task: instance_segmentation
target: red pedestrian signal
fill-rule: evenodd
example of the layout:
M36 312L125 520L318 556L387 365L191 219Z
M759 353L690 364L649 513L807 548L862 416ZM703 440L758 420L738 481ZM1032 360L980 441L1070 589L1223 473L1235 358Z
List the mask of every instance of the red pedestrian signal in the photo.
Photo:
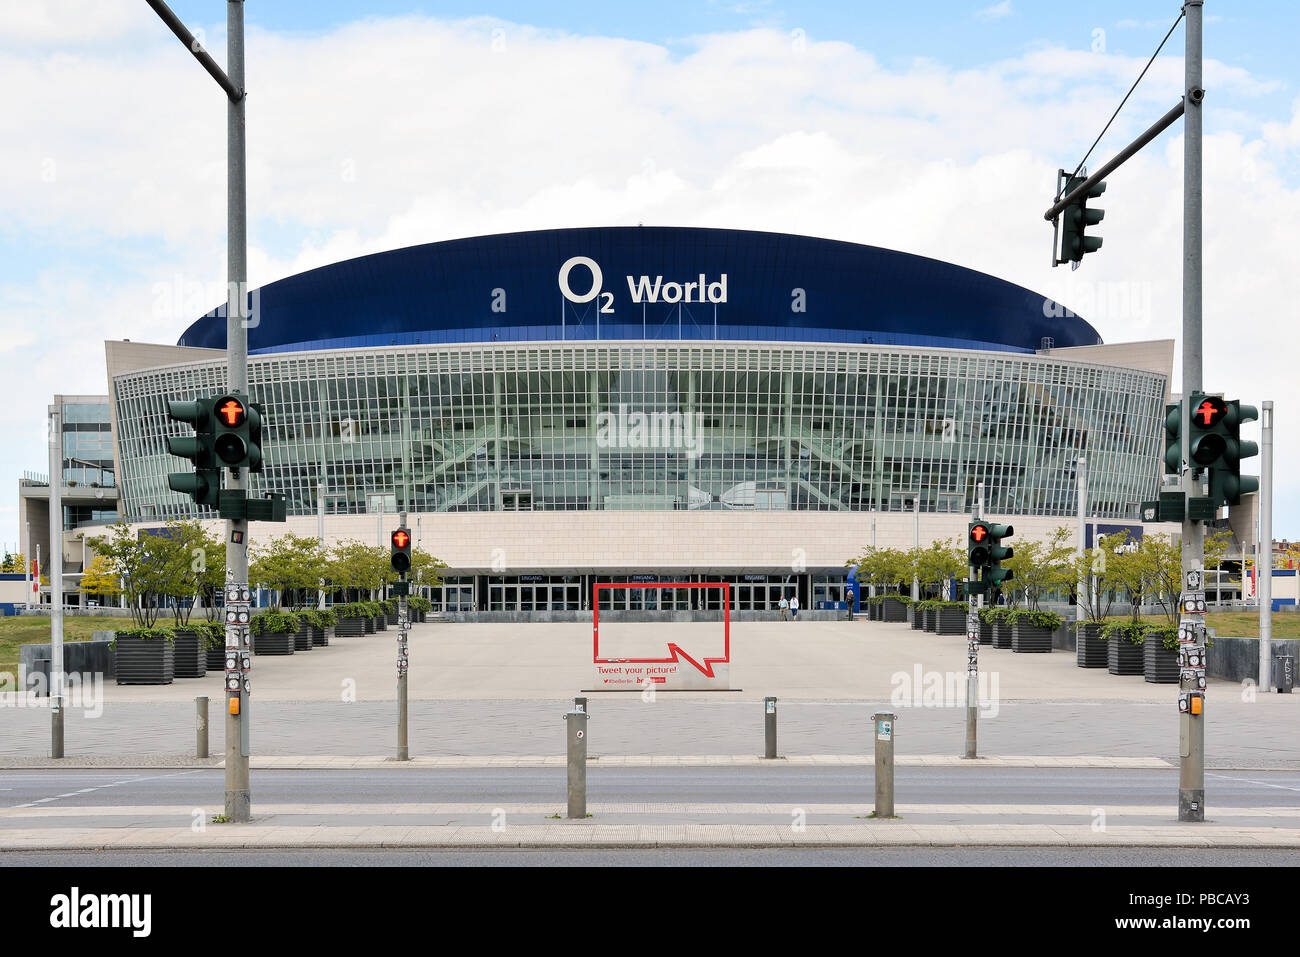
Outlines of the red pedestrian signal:
M409 535L406 531L399 529L392 534L392 542L393 546L399 549L405 549L410 539Z
M408 529L400 527L390 534L390 560L392 570L404 576L410 569L412 562L411 538Z
M1209 428L1218 424L1228 409L1225 401L1216 397L1205 397L1201 403L1196 407L1193 414L1194 424L1202 428Z
M219 400L217 411L223 425L228 428L237 428L243 424L247 415L244 405L231 396Z
M985 525L977 524L971 527L970 534L971 539L976 543L980 543L988 536L988 530Z

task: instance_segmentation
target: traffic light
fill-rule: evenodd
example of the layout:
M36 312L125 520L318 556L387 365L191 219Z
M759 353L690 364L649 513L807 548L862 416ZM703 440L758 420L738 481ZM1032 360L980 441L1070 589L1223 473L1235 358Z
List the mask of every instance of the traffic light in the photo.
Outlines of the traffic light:
M1083 196L1063 209L1061 261L1080 262L1085 254L1096 251L1102 247L1102 238L1086 236L1086 228L1100 223L1104 217L1104 210L1087 208L1087 201L1100 196L1106 189L1105 181L1096 182ZM1063 195L1067 195L1085 182L1085 177L1073 176L1068 178Z
M261 439L261 414L241 393L227 393L213 401L213 413L216 425L213 446L218 466L233 469L246 468L252 472L261 471L262 454L260 445Z
M1165 473L1171 475L1180 475L1182 454L1180 435L1181 431L1181 404L1166 404L1165 431L1165 450L1163 459L1165 466Z
M1241 460L1258 454L1257 443L1240 439L1240 429L1242 422L1258 420L1258 408L1242 404L1238 399L1225 402L1226 409L1220 423L1224 434L1224 447L1217 467L1212 470L1210 478L1211 497L1217 504L1238 505L1242 494L1257 492L1259 488L1259 478L1252 476L1240 476Z
M391 554L390 558L391 566L394 571L404 575L409 571L412 561L411 540L408 529L401 527L391 532Z
M1189 396L1189 436L1188 455L1191 468L1214 468L1222 465L1222 459L1227 446L1227 432L1225 420L1228 409L1227 403L1222 398L1193 392Z
M968 533L968 564L978 578L982 569L989 564L990 559L989 548L989 525L981 521L970 522Z
M1013 571L1001 568L1001 562L1014 556L1014 549L1002 544L1003 539L1013 537L1014 531L1013 526L988 523L988 557L982 579L995 589L1013 578Z
M214 419L211 399L204 397L193 401L173 400L168 401L168 416L173 421L189 423L195 430L194 436L166 437L168 453L188 460L194 464L194 471L168 474L168 486L171 490L189 495L198 506L218 507L221 484L220 470L214 454Z

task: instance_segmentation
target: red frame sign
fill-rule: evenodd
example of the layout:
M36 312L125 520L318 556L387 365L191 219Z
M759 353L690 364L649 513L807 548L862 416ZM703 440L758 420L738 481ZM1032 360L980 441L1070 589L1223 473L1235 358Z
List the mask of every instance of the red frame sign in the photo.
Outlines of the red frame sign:
M593 611L593 663L598 664L628 663L637 664L677 664L683 659L708 678L716 677L713 665L730 663L730 608L731 584L727 582L714 582L610 583L594 582L593 587L592 607ZM601 589L659 589L663 588L683 589L721 589L723 594L724 653L721 658L702 656L698 662L674 642L668 642L668 658L639 657L601 658L599 644L599 598Z

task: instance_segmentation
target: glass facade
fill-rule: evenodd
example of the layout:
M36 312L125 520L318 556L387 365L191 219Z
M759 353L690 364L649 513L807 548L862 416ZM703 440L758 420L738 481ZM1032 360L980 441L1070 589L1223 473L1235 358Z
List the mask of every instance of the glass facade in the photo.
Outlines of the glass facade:
M1166 379L1155 372L1034 355L879 346L718 342L552 342L319 351L251 357L249 390L266 406L265 465L253 488L286 494L290 514L314 514L317 482L325 482L330 513L365 513L368 495L382 492L410 511L628 509L910 510L915 497L922 511L963 512L983 481L987 510L992 514L1075 515L1076 460L1088 454L1090 513L1098 518L1132 516L1134 504L1156 493ZM206 362L127 373L114 378L124 510L131 517L160 518L198 514L188 499L167 489L166 474L188 464L166 454L165 437L189 432L166 417L166 401L224 390L225 362Z

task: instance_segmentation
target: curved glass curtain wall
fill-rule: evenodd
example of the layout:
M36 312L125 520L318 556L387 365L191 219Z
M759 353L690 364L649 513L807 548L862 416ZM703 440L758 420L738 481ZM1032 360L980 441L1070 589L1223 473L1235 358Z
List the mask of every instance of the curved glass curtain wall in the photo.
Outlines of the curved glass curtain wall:
M1076 509L1075 461L1087 451L1091 514L1102 519L1132 517L1134 504L1155 493L1166 377L1137 370L1002 353L808 345L551 343L277 354L250 360L251 391L267 406L266 466L254 487L286 494L290 514L314 514L318 480L326 482L329 513L365 513L368 494L384 493L411 511L530 509L674 509L909 510L915 494L923 511L963 512L982 480L990 514L1073 515ZM203 363L130 373L115 380L124 509L133 519L197 514L189 501L166 488L166 474L186 464L166 454L164 436L186 434L166 417L166 401L224 389L225 363Z

